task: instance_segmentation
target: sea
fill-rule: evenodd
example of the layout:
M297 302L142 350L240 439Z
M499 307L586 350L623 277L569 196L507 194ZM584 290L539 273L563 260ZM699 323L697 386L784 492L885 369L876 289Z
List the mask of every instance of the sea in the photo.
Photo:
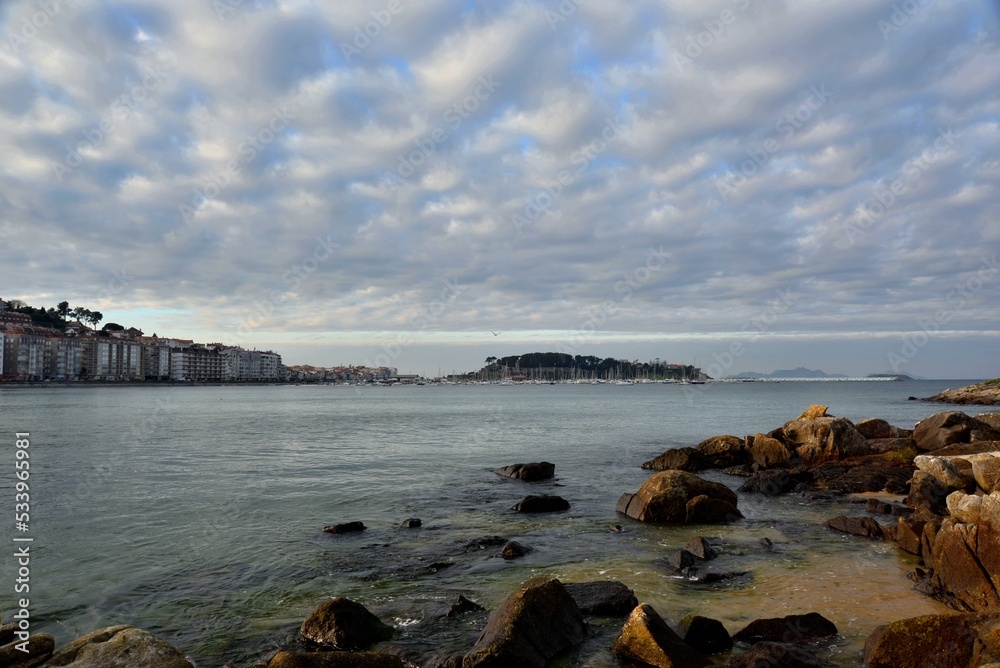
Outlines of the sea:
M714 435L767 433L816 403L854 421L876 416L906 429L928 415L956 407L910 400L977 381L895 381L594 385L449 385L350 387L344 385L0 387L0 541L0 612L6 624L28 597L31 633L52 633L60 644L104 626L130 624L157 634L189 655L198 667L250 666L280 647L298 647L297 628L316 606L336 595L356 599L397 630L392 643L415 658L467 650L485 623L487 611L447 617L448 606L460 594L491 610L532 575L554 576L565 582L619 580L671 624L692 613L716 618L733 633L755 619L819 611L838 626L839 636L814 648L837 666L860 666L864 640L880 623L948 609L913 590L906 574L919 564L892 544L843 536L824 529L823 521L841 514L865 515L864 507L849 500L815 504L796 494L773 498L740 494L739 506L746 518L728 526L657 526L641 524L614 512L620 494L637 490L649 474L640 464L669 448L694 445ZM667 562L696 534L708 538L723 553L712 568L741 575L707 585L676 576ZM620 665L608 649L623 620L594 619L585 645L552 665L606 667ZM16 433L29 433L29 524L19 532L15 526ZM496 467L543 459L555 464L555 480L531 484L497 476ZM520 498L537 493L562 495L572 506L567 512L523 516L510 509ZM14 593L18 570L15 549L30 545L30 594ZM504 560L488 536L515 540L531 550L521 559ZM360 520L368 529L356 534L326 534L324 526ZM736 488L743 480L714 471L704 476ZM420 529L400 526L410 517L422 520Z

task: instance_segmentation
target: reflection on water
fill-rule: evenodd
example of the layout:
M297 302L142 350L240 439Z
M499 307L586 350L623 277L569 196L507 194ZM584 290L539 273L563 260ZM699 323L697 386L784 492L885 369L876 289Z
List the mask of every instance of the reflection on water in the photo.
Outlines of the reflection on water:
M796 495L773 499L740 495L745 520L727 527L652 527L633 522L613 512L619 494L637 489L649 474L637 466L668 447L691 445L716 434L768 431L817 402L848 418L883 417L905 428L937 408L905 400L907 395L930 396L950 383L876 383L750 384L702 389L693 397L672 386L415 387L350 390L332 387L0 389L4 429L31 430L37 505L34 510L37 632L52 632L60 643L104 625L128 623L159 633L206 666L245 665L276 647L294 643L299 624L323 599L336 595L353 597L399 628L395 642L425 653L466 648L485 621L485 612L443 619L448 603L460 593L492 609L529 576L546 573L568 581L621 579L672 624L690 612L717 618L733 633L753 619L817 611L836 623L842 636L819 649L840 666L858 666L864 640L874 627L887 621L946 609L912 591L905 574L916 561L888 544L840 536L821 527L832 516L865 512L856 504L807 505ZM676 578L663 562L698 533L719 546L721 555L711 568L749 574L709 585ZM594 621L592 637L566 666L616 666L606 649L622 622ZM557 480L536 485L500 478L491 469L511 463L543 459L556 463ZM509 509L520 497L537 491L562 495L573 505L568 513L521 517ZM533 548L522 560L504 561L496 548L467 550L468 541L497 534ZM321 531L326 524L362 519L370 530L358 535L332 536ZM398 525L409 516L423 519L422 529L403 529ZM735 487L742 481L714 472L705 476ZM13 605L5 592L0 600L4 612ZM774 542L771 552L761 548L764 536ZM11 578L9 559L0 577ZM2 503L13 493L5 482Z

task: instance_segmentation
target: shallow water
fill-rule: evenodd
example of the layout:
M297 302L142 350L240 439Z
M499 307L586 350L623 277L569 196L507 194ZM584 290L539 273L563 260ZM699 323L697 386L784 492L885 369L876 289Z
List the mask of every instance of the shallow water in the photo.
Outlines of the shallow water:
M863 505L807 505L795 495L770 500L741 494L740 507L747 519L727 527L656 527L639 524L614 513L619 494L637 489L648 475L638 464L668 448L689 445L721 433L744 434L773 429L814 403L829 404L831 413L851 418L882 417L904 428L945 407L906 400L966 384L963 380L898 382L595 386L476 386L361 388L318 386L208 387L0 388L0 425L12 443L14 431L31 431L33 632L52 632L60 643L99 627L126 622L160 634L195 658L200 666L245 665L294 639L298 625L325 598L340 594L360 601L399 629L395 642L421 652L461 650L486 620L483 613L445 621L439 617L459 592L492 609L527 577L542 573L570 581L621 579L672 623L691 612L716 617L733 633L754 618L818 611L836 623L842 636L819 649L840 666L858 666L865 637L881 622L947 609L912 591L905 574L917 562L888 544L848 538L822 530L822 521L838 514L863 514ZM699 585L675 578L659 563L699 532L722 545L721 567L751 571L751 575L726 583ZM621 625L619 620L595 623L592 639L562 666L617 666L606 648ZM555 463L557 480L536 485L500 478L491 470L505 464L544 459ZM573 505L567 513L523 517L509 510L520 497L540 491L559 494ZM508 563L495 555L500 550L465 551L465 542L491 534L516 539L534 549L525 558ZM323 525L360 519L370 528L360 535L324 535ZM0 492L0 507L12 507L13 444ZM14 602L8 586L0 584L0 610L8 620ZM3 559L0 583L15 580L12 559ZM706 476L736 488L741 481L713 471ZM421 529L398 528L410 516L424 520ZM770 554L758 546L762 536L775 542Z

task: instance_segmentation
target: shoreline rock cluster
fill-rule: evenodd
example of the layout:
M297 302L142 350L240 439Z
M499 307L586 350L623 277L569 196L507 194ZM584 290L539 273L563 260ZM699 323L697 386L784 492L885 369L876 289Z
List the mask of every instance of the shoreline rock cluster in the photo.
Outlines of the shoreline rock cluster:
M932 397L928 397L924 401L929 401L962 405L1000 405L1000 378L956 389L948 389Z
M849 494L866 492L906 498L904 504L875 497L865 500L865 515L833 517L825 523L826 529L856 536L861 540L884 540L921 559L923 565L910 575L918 590L949 605L958 613L891 620L871 632L864 649L864 663L871 668L962 668L1000 665L1000 412L970 416L957 410L933 414L908 431L876 418L855 422L828 414L825 406L815 406L770 432L744 436L719 435L694 446L669 450L641 465L653 472L636 493L623 493L615 506L620 514L640 522L680 525L707 525L740 521L739 498L742 494L778 495L796 493L815 503L848 499ZM361 603L337 596L320 604L301 625L299 646L273 652L256 665L265 668L484 668L520 666L541 668L578 647L589 637L593 617L617 617L626 620L608 649L626 663L671 668L775 666L821 668L832 665L817 654L815 646L837 636L837 626L820 612L753 621L731 637L719 620L698 616L685 617L673 629L651 605L640 601L626 583L611 581L565 583L548 576L529 578L490 615L477 639L459 654L418 656L405 648L388 645L397 631L367 610ZM0 665L84 668L117 665L188 668L194 664L162 639L130 626L109 627L84 636L57 650L52 635L33 634L29 653L13 653L14 627L0 627ZM714 572L708 565L719 556L717 546L696 535L680 550L663 561L672 572L698 583L745 576L746 572ZM530 485L554 478L556 466L548 461L507 465L495 473ZM571 506L562 497L528 494L510 510L517 512L562 512ZM698 472L713 469L745 479L736 494L725 485L700 478ZM531 548L493 536L488 546L503 546L503 558L518 558ZM457 617L482 608L461 595L443 617ZM325 528L332 535L366 530L362 522L347 522ZM421 521L409 518L402 526L419 527Z

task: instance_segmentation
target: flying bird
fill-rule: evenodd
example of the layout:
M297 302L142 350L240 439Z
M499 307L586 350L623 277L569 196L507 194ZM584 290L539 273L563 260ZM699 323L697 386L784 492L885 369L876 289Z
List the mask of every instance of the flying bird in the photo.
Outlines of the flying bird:
M491 333L495 336L497 336L501 333L495 332L491 330Z

